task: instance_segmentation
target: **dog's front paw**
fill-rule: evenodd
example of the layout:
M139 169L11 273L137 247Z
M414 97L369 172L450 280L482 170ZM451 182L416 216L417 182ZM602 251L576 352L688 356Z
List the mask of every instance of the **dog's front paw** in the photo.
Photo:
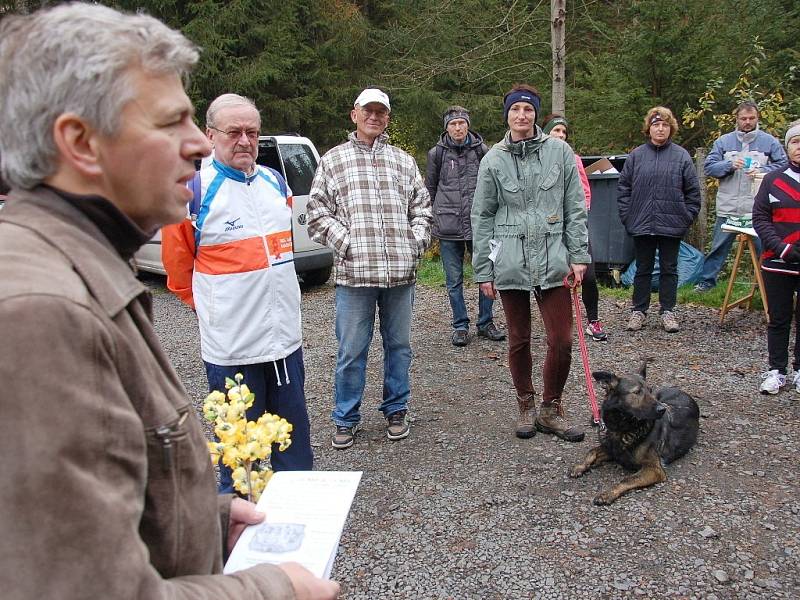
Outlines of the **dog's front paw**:
M602 506L609 505L615 501L616 499L615 495L611 491L607 491L599 494L594 498L593 502L595 505Z
M573 478L577 478L580 477L586 473L588 469L583 464L574 465L569 471L568 475Z

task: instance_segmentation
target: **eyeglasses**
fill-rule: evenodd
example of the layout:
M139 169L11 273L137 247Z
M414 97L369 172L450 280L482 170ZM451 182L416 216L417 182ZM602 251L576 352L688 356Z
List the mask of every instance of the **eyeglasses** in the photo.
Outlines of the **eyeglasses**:
M219 132L225 135L230 141L236 141L240 139L243 134L251 141L257 141L259 134L259 130L255 129L251 129L243 130L245 129L229 130L226 131L210 126L208 128Z
M374 116L381 119L385 118L389 115L389 111L385 108L373 109L369 109L364 107L360 107L361 114L366 117Z

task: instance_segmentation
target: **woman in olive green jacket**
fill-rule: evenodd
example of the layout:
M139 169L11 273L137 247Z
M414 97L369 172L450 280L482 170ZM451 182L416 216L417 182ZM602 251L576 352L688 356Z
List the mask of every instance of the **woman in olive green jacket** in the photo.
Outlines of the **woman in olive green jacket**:
M572 309L565 279L571 272L578 286L591 259L589 254L585 201L572 149L562 141L548 136L535 124L540 104L539 94L534 87L518 84L504 96L504 113L509 129L503 141L493 146L481 162L472 210L474 276L484 294L493 299L499 290L509 334L509 365L516 390L520 415L515 432L518 437L529 438L538 430L571 441L581 441L585 434L578 428L569 426L564 418L561 397L570 369L572 336ZM538 417L535 408L530 345L531 327L531 293L535 297L544 323L547 339L547 352L543 368L543 399Z

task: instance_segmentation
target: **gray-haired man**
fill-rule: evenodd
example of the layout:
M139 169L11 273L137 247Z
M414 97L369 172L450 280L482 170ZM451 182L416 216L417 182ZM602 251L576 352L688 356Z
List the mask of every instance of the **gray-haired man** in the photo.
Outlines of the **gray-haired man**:
M137 248L162 225L182 219L191 195L185 184L194 176L194 161L210 153L209 143L193 122L193 109L181 83L199 57L196 49L179 33L144 15L125 15L104 6L75 3L24 16L6 16L0 25L0 167L13 191L0 215L0 379L3 383L0 451L5 457L0 518L0 573L4 598L97 598L252 599L335 598L339 586L317 579L299 565L258 566L231 576L221 575L223 555L247 524L263 520L251 503L218 495L203 432L188 396L160 346L150 320L150 297L127 263Z

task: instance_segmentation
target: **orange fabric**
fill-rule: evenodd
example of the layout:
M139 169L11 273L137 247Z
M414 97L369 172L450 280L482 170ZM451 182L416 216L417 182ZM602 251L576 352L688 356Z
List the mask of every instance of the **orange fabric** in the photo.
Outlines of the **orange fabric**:
M247 272L266 268L269 266L262 237L254 237L221 244L211 245L200 245L195 261L195 268L197 272L212 275L227 274Z
M266 236L268 249L270 256L273 261L278 261L284 258L283 254L292 252L293 248L292 243L292 232L288 230L281 232L274 233Z
M192 280L194 264L194 252L195 248L194 229L190 220L184 219L181 223L166 226L161 229L162 243L162 262L167 273L167 287L182 301L195 310L192 290Z

